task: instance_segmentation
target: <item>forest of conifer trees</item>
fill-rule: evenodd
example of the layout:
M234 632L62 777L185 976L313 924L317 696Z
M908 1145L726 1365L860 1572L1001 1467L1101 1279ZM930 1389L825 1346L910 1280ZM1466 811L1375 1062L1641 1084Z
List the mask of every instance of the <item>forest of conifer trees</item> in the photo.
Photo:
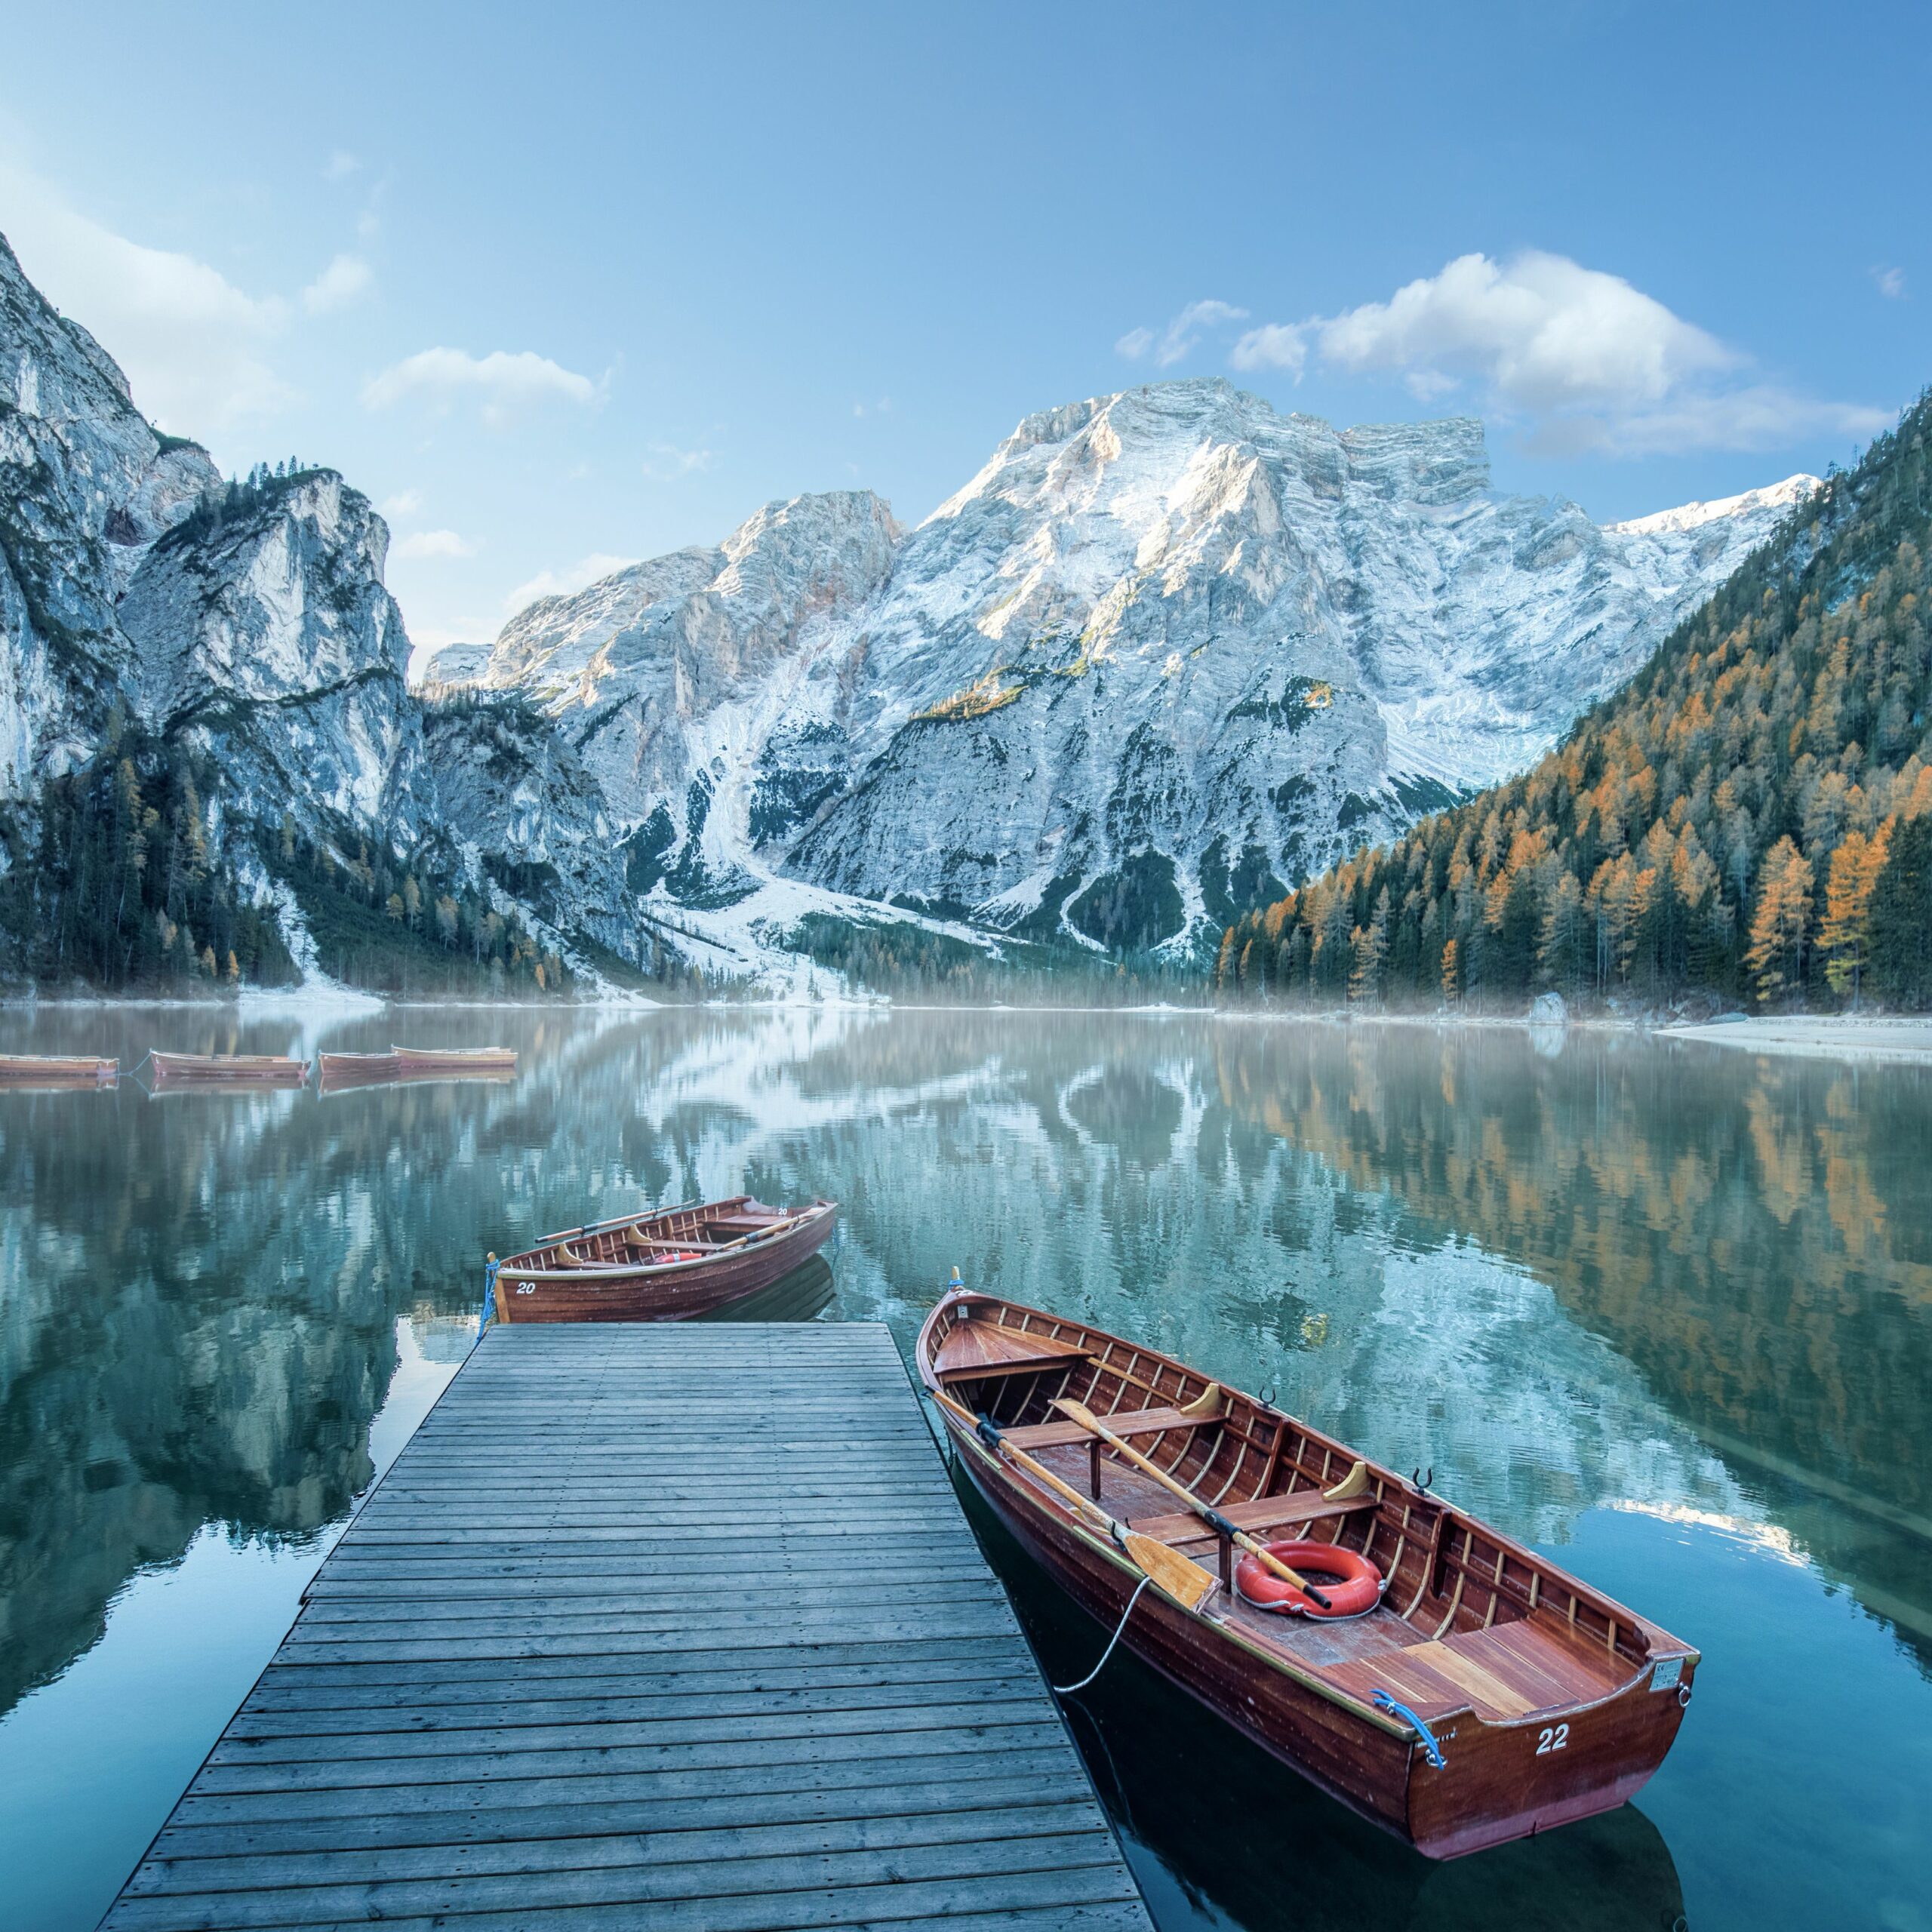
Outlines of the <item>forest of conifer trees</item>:
M48 785L36 815L0 817L0 974L49 987L78 981L106 992L208 992L291 983L300 977L266 889L271 875L293 894L315 943L317 964L329 977L371 989L402 993L562 993L573 986L565 962L462 876L452 857L426 847L405 860L361 840L321 838L285 820L277 831L255 827L210 810L221 783L213 758L180 739L155 737L117 711L94 759Z
M1564 743L1527 774L1419 824L1393 845L1368 849L1225 931L1215 972L1223 991L1311 1004L1501 1005L1544 989L1590 998L1665 1001L1695 991L1758 1006L1932 1005L1932 505L1926 485L1932 397L1924 397L1850 472L1838 472L1664 645L1629 686L1580 719Z

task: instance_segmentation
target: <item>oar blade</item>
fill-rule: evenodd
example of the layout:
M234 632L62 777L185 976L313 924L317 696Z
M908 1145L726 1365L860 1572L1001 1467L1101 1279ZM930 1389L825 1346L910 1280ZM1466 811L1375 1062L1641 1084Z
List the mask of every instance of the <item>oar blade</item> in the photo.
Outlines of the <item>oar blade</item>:
M1195 1609L1216 1586L1218 1580L1212 1573L1156 1539L1130 1531L1124 1539L1126 1553L1163 1592L1190 1610Z

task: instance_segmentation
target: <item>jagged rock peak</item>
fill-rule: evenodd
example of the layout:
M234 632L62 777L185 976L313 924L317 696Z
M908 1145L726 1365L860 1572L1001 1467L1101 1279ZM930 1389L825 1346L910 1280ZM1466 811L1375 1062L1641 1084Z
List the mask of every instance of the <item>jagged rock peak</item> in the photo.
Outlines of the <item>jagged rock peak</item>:
M1320 494L1338 496L1352 486L1369 496L1443 506L1482 494L1491 487L1484 427L1477 418L1451 418L1423 423L1361 425L1339 429L1321 417L1277 411L1267 400L1217 377L1158 382L1063 405L1026 417L974 478L928 521L947 519L977 497L1053 485L1063 493L1069 485L1092 488L1112 469L1123 467L1151 481L1251 459L1295 473Z

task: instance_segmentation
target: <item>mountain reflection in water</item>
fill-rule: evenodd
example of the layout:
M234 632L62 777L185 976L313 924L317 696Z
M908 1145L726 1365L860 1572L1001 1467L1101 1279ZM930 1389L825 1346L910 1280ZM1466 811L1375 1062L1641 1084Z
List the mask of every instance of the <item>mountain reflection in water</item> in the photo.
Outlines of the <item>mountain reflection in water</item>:
M1402 1466L1524 1539L1632 1567L1595 1577L1706 1650L1684 1739L1642 1803L1651 1817L1703 1815L1690 1782L1779 1760L1778 1697L1724 1688L1804 1654L1812 1630L1753 1618L1765 1592L1727 1564L1773 1564L1809 1605L1845 1592L1874 1641L1829 1640L1858 1724L1806 1770L1805 1789L1857 1820L1835 1853L1766 1819L1664 1841L1637 1810L1444 1870L1421 1866L1235 1742L1125 1659L1084 1700L1075 1734L1179 1924L1340 1924L1341 1906L1282 1915L1235 1852L1245 1831L1331 1903L1359 1875L1369 1921L1456 1926L1545 1887L1575 1925L1668 1924L1688 1893L1691 1923L1749 1922L1754 1885L1795 1909L1841 1863L1907 1927L1932 1875L1884 1794L1927 1788L1883 1761L1912 1725L1932 1730L1932 1466L1925 1454L1932 1376L1932 1075L1574 1032L1551 1054L1516 1032L1083 1014L429 1010L404 1015L51 1008L0 1015L0 1051L278 1051L501 1042L521 1054L515 1082L198 1094L153 1103L132 1080L109 1092L0 1093L0 1715L96 1644L131 1579L177 1564L201 1537L311 1561L372 1474L369 1429L398 1373L399 1322L418 1354L460 1354L481 1295L482 1252L646 1202L747 1192L775 1201L829 1194L842 1203L838 1247L743 1312L764 1319L880 1318L906 1346L954 1262L971 1284L1143 1336ZM1012 1577L1048 1655L1086 1667L1094 1630ZM226 1694L206 1709L205 1749L230 1713ZM1223 1807L1225 1777L1266 1803Z

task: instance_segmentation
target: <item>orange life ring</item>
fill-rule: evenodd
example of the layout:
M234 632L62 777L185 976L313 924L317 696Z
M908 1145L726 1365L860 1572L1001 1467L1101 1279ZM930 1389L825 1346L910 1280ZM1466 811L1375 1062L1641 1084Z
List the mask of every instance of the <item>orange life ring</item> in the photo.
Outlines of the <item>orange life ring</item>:
M1266 1545L1269 1554L1315 1583L1330 1603L1324 1610L1250 1554L1242 1556L1235 1571L1235 1586L1241 1597L1260 1609L1283 1614L1304 1614L1318 1619L1344 1618L1361 1614L1376 1606L1387 1580L1366 1555L1321 1541L1287 1541Z

